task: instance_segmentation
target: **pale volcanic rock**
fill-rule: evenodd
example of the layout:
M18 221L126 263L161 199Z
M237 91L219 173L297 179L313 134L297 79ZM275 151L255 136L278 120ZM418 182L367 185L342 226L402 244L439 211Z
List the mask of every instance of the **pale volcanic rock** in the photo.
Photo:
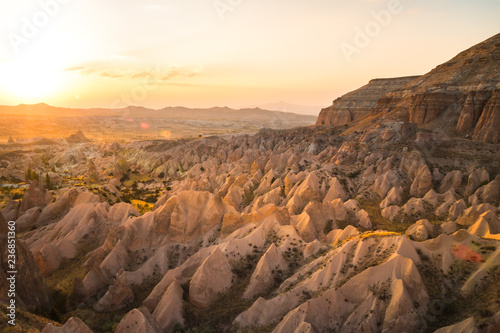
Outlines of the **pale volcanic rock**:
M434 233L434 228L429 222L427 219L423 219L418 221L414 224L409 227L406 231L405 234L413 238L418 241L424 241L432 237Z
M457 223L450 221L449 222L445 222L441 224L441 229L444 234L449 235L453 234L454 233L458 230L458 226Z
M116 328L115 333L127 333L131 332L144 333L159 333L163 332L152 317L150 313L146 307L140 307L142 308L132 310L125 315Z
M440 201L441 197L441 196L432 189L428 191L422 199L431 206L434 207L436 207Z
M177 323L183 325L184 323L182 303L183 299L183 290L181 286L177 280L173 280L167 290L164 294L155 310L152 315L154 319L155 318L158 325L164 332L173 332L174 327Z
M468 225L472 225L477 219L483 213L490 211L494 214L498 213L497 212L497 208L488 203L484 203L479 205L474 205L464 210L456 222L461 224Z
M108 214L108 220L113 223L117 223L120 224L126 221L130 216L134 216L136 217L140 215L140 214L135 207L128 203L121 202L116 204L112 206L111 207Z
M481 196L480 194L480 196L483 202L486 203L492 203L498 201L500 198L500 175L488 184L481 188L483 189Z
M374 191L382 198L384 198L391 189L398 184L398 177L395 173L394 171L390 170L388 171L382 175L377 177L373 186Z
M273 242L269 247L259 261L251 277L250 282L243 295L244 298L252 298L260 293L264 292L274 284L275 272L280 269L285 269L287 265L283 258L282 253Z
M99 229L107 218L107 207L103 204L86 203L76 206L46 234L39 238L30 240L30 248L45 275L58 268L61 261L64 257L70 259L76 257L76 247L85 236L95 233L95 230ZM65 247L60 245L65 243Z
M319 241L318 240L314 240L313 242L308 243L305 247L303 251L303 255L305 259L306 259L314 255L324 248L323 244Z
M10 200L6 207L1 211L1 212L7 221L13 221L17 220L19 216L19 212L20 202L19 200Z
M449 210L450 219L452 220L456 220L462 213L466 208L467 210L467 206L464 200L462 199L460 199L451 206Z
M324 201L332 201L339 198L343 201L347 200L347 195L342 185L338 179L337 177L333 177L329 184L330 186L328 191L326 195L325 196Z
M164 206L174 205L170 218L170 225L169 230L172 240L182 242L189 242L219 224L222 220L225 209L223 203L212 194L208 192L184 191L173 197L166 202Z
M426 209L424 205L424 199L412 198L402 207L402 211L406 214L411 216L412 215L416 215L421 214L426 212Z
M410 195L417 197L423 197L432 187L432 175L427 165L424 165L419 168L417 172L414 180L410 188Z
M479 331L475 320L473 316L469 318L456 324L438 329L438 330L434 331L434 333L479 333Z
M24 196L21 202L19 210L19 215L30 209L34 207L40 206L44 206L52 201L52 194L46 189L43 186L40 182L34 180L31 184Z
M288 209L291 215L299 214L309 202L314 201L321 201L322 195L320 190L320 186L318 177L312 172L297 188L294 192L292 191L288 196L292 195L286 206Z
M176 280L181 284L187 282L189 278L191 278L209 255L214 251L215 247L211 246L202 249L191 256L180 266L176 268L168 270L161 280L153 289L144 302L144 304L150 311L154 311L165 293L172 282Z
M24 172L20 170L14 169L10 166L8 167L10 168L0 168L0 177L3 177L10 181L17 182L24 182L25 180L25 176L26 176Z
M16 220L16 226L19 232L20 231L27 231L34 227L38 218L39 217L41 212L41 208L39 207L33 207L25 212L25 213Z
M364 227L362 228L368 229L372 228L372 223L369 215L365 210L361 209L361 210L355 213L356 217L357 217L359 226Z
M58 218L63 216L67 214L71 208L75 205L76 200L80 193L79 189L69 189L57 198L56 201L49 204L43 209L39 217L37 218L36 225L40 227L48 224L52 222Z
M394 206L389 206L383 209L382 208L381 214L383 217L388 219L394 222L399 215L401 211L401 209L399 206L395 206L393 205Z
M250 325L265 325L280 319L285 314L284 318L276 328L275 332L288 332L293 327L297 327L304 321L309 323L320 331L335 327L352 331L353 327L360 327L364 318L369 314L371 307L361 304L372 303L369 298L374 296L367 286L389 283L389 293L394 311L387 312L384 325L387 329L403 329L407 330L418 326L423 318L424 311L417 310L413 307L416 302L425 307L428 301L428 296L420 291L423 284L419 274L412 260L399 254L394 254L389 260L379 266L370 268L357 275L337 289L332 288L326 291L319 296L306 302L300 302L301 291L312 292L321 287L320 281L326 282L334 276L334 283L344 275L338 271L333 271L334 267L342 266L342 262L332 261L319 271L315 273L303 283L296 287L296 291L292 290L267 301L260 298L246 311L241 314L236 318L235 323L245 326ZM359 242L353 240L344 245L336 258L348 259L342 253L354 251L355 255L354 265L366 254L373 241ZM383 248L395 241L399 252L418 260L414 249L399 238L390 238L384 243ZM346 320L351 313L358 307L367 311L354 316L350 320ZM281 290L290 284L285 283L279 288ZM404 284L398 284L397 280L402 280ZM355 318L359 318L361 322L356 322ZM379 304L375 309L381 309ZM303 304L296 307L298 302ZM404 313L404 320L400 317ZM390 280L394 281L391 285Z
M449 172L443 179L439 188L439 193L444 193L450 190L451 189L456 189L461 185L463 176L461 171L457 170L456 170Z
M115 282L111 285L106 293L94 306L94 310L98 312L111 312L119 310L129 305L134 299L134 294L131 288L127 282L127 280L123 270L122 270L117 274Z
M226 290L231 286L233 275L227 259L218 247L213 250L213 251L205 260L198 269L191 280L189 290L189 298L191 303L199 307L207 307L213 299L220 293Z
M359 233L358 229L351 225L349 225L344 229L335 229L328 233L323 240L323 242L332 244L336 244L337 242L341 242L348 238L352 236L358 235Z
M392 188L388 193L384 200L381 202L380 207L382 209L386 208L393 205L399 205L403 202L402 201L403 188L400 186L397 187L392 187Z
M42 330L42 333L93 333L87 325L83 321L76 317L71 317L63 326L57 327L50 323Z
M399 170L407 174L411 178L415 178L421 167L425 167L426 165L425 159L422 157L420 152L416 151L412 151L412 152L404 154L402 158L399 166Z
M500 221L491 211L487 211L481 214L479 218L468 230L469 233L480 237L486 237L493 234L500 234Z
M258 187L254 192L257 195L262 195L271 190L271 186L273 183L280 176L272 169L271 168L264 176L260 181L260 185Z
M490 180L489 174L486 169L482 168L483 169L476 169L472 171L469 175L466 188L465 191L465 197L468 197L475 193L475 192L483 182L489 182Z
M335 213L335 216L336 220L345 220L347 216L347 211L345 206L342 200L341 199L337 199L331 202Z
M473 273L467 280L463 285L461 289L461 292L466 295L471 295L474 291L477 286L481 284L482 280L488 275L488 271L493 267L500 265L500 249L497 249L485 262L481 264L480 268Z

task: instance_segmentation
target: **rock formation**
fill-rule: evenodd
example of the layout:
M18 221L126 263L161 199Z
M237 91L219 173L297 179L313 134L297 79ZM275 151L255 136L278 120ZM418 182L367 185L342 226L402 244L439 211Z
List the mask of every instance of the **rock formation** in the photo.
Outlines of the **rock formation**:
M361 118L370 113L380 99L386 94L407 84L417 78L418 76L385 79L376 79L372 80L366 85L335 100L331 106L321 110L316 126L325 125L343 126Z
M455 130L466 135L471 135L476 140L484 142L500 142L500 136L500 73L500 33L487 40L465 51L421 77L415 77L408 83L389 85L382 88L374 82L340 98L329 108L322 110L317 125L343 125L359 119L369 113L371 122L382 120L402 120L416 123L420 127L431 129L439 133L450 133ZM368 119L363 126L370 126ZM401 82L401 79L391 79L395 82ZM390 78L385 82L392 82Z

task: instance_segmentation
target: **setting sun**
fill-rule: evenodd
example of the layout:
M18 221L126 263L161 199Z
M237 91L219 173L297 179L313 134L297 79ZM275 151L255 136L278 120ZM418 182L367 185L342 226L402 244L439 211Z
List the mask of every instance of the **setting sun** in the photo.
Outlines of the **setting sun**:
M41 101L57 93L61 86L61 78L55 70L46 65L48 62L39 62L14 60L5 62L0 64L0 70L2 74L0 77L1 88L3 92L17 98L19 98L28 103Z

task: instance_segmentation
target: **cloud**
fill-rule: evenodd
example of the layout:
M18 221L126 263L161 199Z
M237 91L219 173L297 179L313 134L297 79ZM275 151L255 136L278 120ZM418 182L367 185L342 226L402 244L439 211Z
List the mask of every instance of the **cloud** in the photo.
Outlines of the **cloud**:
M177 65L171 65L164 68L156 67L158 68L148 68L144 70L136 71L120 69L111 70L106 68L106 70L100 69L104 66L91 65L85 66L80 65L78 66L73 66L64 70L76 72L83 76L93 75L95 76L113 79L130 79L135 80L153 76L158 82L167 81L175 77L192 77L200 75L204 72L202 67L191 68L183 68Z

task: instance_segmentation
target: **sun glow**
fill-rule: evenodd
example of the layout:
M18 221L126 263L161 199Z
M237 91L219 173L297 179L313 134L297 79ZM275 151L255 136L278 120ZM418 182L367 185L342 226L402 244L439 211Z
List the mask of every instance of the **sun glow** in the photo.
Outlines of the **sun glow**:
M58 71L45 63L17 60L3 62L0 65L0 86L4 95L8 95L16 99L21 99L26 103L43 101L57 93L62 84L62 79Z

